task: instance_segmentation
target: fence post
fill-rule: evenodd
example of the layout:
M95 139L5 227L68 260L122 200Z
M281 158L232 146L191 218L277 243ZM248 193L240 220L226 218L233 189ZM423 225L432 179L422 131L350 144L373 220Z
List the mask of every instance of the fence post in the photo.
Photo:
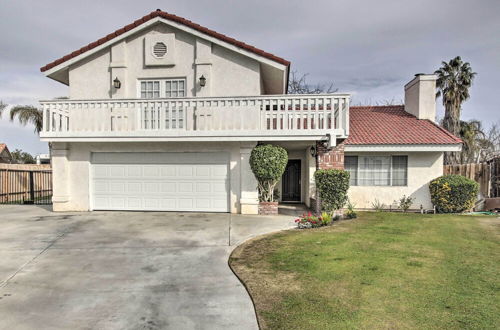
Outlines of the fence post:
M30 199L29 204L34 204L35 200L34 182L34 171L29 171L29 183L30 195Z

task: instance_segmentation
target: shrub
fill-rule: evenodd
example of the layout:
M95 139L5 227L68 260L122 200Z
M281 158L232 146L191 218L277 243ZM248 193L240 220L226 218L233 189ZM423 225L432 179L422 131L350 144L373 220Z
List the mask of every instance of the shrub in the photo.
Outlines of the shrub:
M342 208L347 200L347 191L349 187L349 172L342 170L327 169L329 170L319 170L315 172L315 178L316 186L319 192L319 196L321 200L322 208L328 212L332 213L334 211Z
M395 200L394 203L399 207L397 208L401 209L405 214L410 207L415 199L409 196L403 195L403 197L398 200Z
M322 212L320 219L321 219L323 225L328 225L332 223L333 219L331 214L327 212Z
M272 202L276 200L274 193L276 184L277 184L284 172L288 161L288 155L286 150L281 147L268 144L266 145L259 145L254 148L253 149L250 156L250 166L258 182L259 200L265 202Z
M375 199L371 204L372 207L375 211L380 212L384 210L385 206L386 205L382 203L377 199Z
M456 213L465 211L470 209L473 207L476 200L479 188L479 184L478 183L463 176L457 175L445 175L431 181L429 187L431 196L431 200L439 213Z
M354 210L355 206L355 204L351 203L351 202L348 198L346 208L347 206L347 210L345 213L345 217L348 219L352 219L357 218L357 214Z

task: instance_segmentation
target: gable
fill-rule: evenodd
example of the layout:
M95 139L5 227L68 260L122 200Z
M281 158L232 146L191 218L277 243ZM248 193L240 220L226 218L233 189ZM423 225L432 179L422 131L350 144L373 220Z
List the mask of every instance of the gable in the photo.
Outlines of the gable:
M155 11L132 23L82 48L44 66L40 69L47 76L65 84L69 84L69 70L71 66L76 66L83 61L97 54L137 35L146 30L159 23L164 24L178 31L181 31L196 38L238 54L258 62L263 74L263 85L269 85L268 89L273 93L285 93L288 77L288 70L290 62L274 55L206 28L180 17L160 11ZM278 82L280 86L277 88Z

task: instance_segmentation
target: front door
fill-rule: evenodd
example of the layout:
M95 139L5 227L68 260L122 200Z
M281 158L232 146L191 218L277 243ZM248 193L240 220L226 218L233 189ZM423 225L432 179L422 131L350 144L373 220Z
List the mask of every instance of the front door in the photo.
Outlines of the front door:
M282 201L287 202L301 202L301 160L289 160L282 178Z

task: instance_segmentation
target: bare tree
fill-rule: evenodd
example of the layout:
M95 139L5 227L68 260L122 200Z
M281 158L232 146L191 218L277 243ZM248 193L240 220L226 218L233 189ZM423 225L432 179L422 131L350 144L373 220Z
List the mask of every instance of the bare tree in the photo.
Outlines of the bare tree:
M486 161L495 156L500 155L500 120L496 123L492 124L485 134L485 140L480 142L481 148L478 154L477 162Z
M352 99L351 104L353 106L387 106L402 105L404 104L402 100L397 100L394 98L390 99L386 99L373 101L371 99L367 100L364 101L366 102L353 101Z
M297 71L292 71L290 74L288 86L288 94L311 94L330 93L334 93L338 91L338 88L334 88L334 83L326 84L320 84L312 85L306 82L307 74L298 75Z

